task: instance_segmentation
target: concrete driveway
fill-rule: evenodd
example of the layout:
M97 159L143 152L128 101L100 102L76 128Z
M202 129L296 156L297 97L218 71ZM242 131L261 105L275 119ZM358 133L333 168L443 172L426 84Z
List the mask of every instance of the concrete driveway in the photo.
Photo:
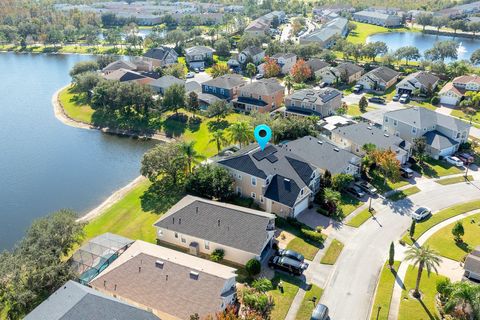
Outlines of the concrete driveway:
M212 76L205 72L200 72L198 73L194 73L194 78L187 79L186 82L195 81L199 83L199 84L203 84L202 83L212 79Z

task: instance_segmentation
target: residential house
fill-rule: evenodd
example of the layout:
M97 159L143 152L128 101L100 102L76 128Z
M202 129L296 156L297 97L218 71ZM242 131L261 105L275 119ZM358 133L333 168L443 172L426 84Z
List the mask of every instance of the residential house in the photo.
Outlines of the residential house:
M472 252L468 254L465 260L464 265L464 271L465 269L464 276L466 278L478 282L480 281L480 246L477 246Z
M440 103L444 104L453 105L458 105L460 101L464 98L467 91L480 91L480 76L476 75L464 75L456 78L451 82L446 84L439 92L440 99Z
M297 55L292 53L278 53L270 57L271 58L276 61L276 63L280 66L282 75L283 74L288 74L297 61ZM259 73L264 74L264 63L263 63L258 66L258 69Z
M214 50L212 48L205 46L195 46L185 49L185 56L187 64L191 68L198 68L203 67L213 61L213 54Z
M349 84L359 80L364 72L363 68L355 64L349 62L345 62L335 66L337 67L324 68L318 71L316 75L321 78L323 82L330 84L345 83Z
M133 81L142 84L148 84L154 80L154 79L143 75L138 72L125 69L119 69L114 71L113 71L103 75L104 79L109 80L123 82L128 82Z
M227 74L222 76L217 77L202 83L202 93L209 94L213 95L221 99L229 101L237 97L239 88L248 82L241 75L235 74Z
M402 25L402 18L397 15L390 14L373 11L364 10L354 13L352 17L354 21L365 23L391 28L392 27L397 27Z
M304 115L315 115L323 118L324 117L330 116L335 114L342 104L342 92L333 88L321 88L319 89L303 89L296 91L285 98L285 106L287 114Z
M394 70L384 66L373 69L369 72L365 74L358 80L357 84L361 84L365 90L380 92L384 92L385 91L396 83L400 74L400 73Z
M425 71L418 71L407 76L396 85L396 90L398 94L406 94L413 95L417 93L427 94L431 94L437 86L440 80L440 78L433 74L429 72Z
M149 83L149 87L150 85L154 91L162 95L164 95L165 91L174 84L185 85L185 80L179 79L173 76L169 75L166 75L154 80Z
M330 64L320 59L316 58L310 58L306 63L309 67L311 71L312 75L314 75L316 79L317 78L321 78L321 73L325 71L329 68L331 67Z
M348 32L348 20L342 17L338 17L326 23L319 29L301 36L299 39L300 44L307 44L314 43L319 44L320 47L325 48L330 48L335 42L337 38L346 36Z
M338 145L361 157L365 156L365 152L362 147L367 144L374 144L378 150L392 150L397 154L397 158L402 164L406 163L411 155L411 144L403 139L394 135L386 133L382 129L364 122L338 127L331 131L331 140Z
M124 60L117 60L113 62L112 62L102 69L102 73L104 74L108 74L114 71L121 69L133 71L137 71L137 67L133 62Z
M470 129L470 125L462 120L424 108L418 107L413 107L397 110L385 113L383 123L383 129L386 133L397 136L412 143L418 138L425 137L427 146L427 152L435 159L451 155L457 151L461 143L466 142L468 138Z
M332 174L339 174L343 173L356 176L360 174L361 158L348 150L339 148L339 147L326 139L309 136L306 136L281 145L281 147L301 157L320 170L322 174L327 170Z
M260 260L267 257L273 241L275 230L275 215L260 211L220 202L200 198L187 195L174 206L154 224L156 228L158 242L191 250L190 253L211 255L215 250L220 249L224 251L224 259L244 266L251 258Z
M158 317L147 311L113 297L109 296L91 288L70 280L58 289L24 318L26 320L82 320L86 319L93 320L104 320L108 319L123 320L160 320Z
M241 64L245 64L249 62L251 62L257 65L261 63L263 60L265 55L265 51L262 48L254 46L250 46L240 52L238 56L238 60Z
M282 217L295 217L307 208L319 186L319 170L303 159L283 148L268 144L263 151L255 144L251 144L229 157L219 160L217 164L229 170L234 178L234 188L238 195L251 198L265 211L277 214Z
M139 240L137 240L122 254L90 283L93 288L139 307L149 310L162 319L177 319L188 320L192 314L198 314L202 319L209 315L222 311L229 305L235 302L236 290L236 269L178 251Z
M263 19L256 19L251 22L244 30L244 34L253 37L263 37L268 35L270 30L270 22L262 20Z
M178 55L176 51L172 48L162 46L155 48L149 49L143 56L142 60L149 64L151 70L155 68L168 66L174 64L178 62Z
M277 79L273 78L263 79L247 84L239 88L238 98L233 99L232 102L235 109L247 112L255 111L262 112L268 112L280 106L283 102L285 92L285 88L281 85Z

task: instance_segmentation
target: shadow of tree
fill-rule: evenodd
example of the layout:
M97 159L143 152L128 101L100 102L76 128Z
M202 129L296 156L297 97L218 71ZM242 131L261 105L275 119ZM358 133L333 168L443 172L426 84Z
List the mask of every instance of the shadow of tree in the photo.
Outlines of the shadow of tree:
M402 280L398 275L397 271L393 268L392 267L391 271L394 276L396 281L400 287L401 287L403 291L404 290L406 289L404 282Z
M142 210L149 212L153 212L159 214L166 212L167 210L180 200L183 195L184 195L183 190L178 190L178 188L172 188L170 183L165 183L164 181L160 180L150 186L140 197Z
M186 130L187 126L188 116L184 114L178 113L180 114L174 114L170 116L164 121L162 126L165 133L167 137L172 138L178 137L184 134Z
M195 132L198 131L202 122L202 119L198 117L194 118L190 117L188 121L188 128L191 132Z
M440 319L435 315L433 315L424 303L422 299L420 298L416 298L419 302L427 314L428 316L431 320L435 320Z
M471 251L471 247L466 242L462 241L455 241L455 245L460 249L466 253L469 253Z
M230 125L228 121L226 120L222 120L218 121L212 121L208 122L207 126L209 131L212 132L225 129Z

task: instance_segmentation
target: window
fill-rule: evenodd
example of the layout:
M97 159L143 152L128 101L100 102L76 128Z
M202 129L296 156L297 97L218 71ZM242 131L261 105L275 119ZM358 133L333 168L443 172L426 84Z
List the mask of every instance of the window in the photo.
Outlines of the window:
M178 233L176 231L174 235L176 239L177 237L178 239Z
M417 130L415 127L412 127L412 134L416 134Z
M252 191L251 196L254 200L256 198L256 194L257 193L253 192Z
M210 245L209 241L205 240L204 243L205 249L209 250L210 249Z
M241 188L237 186L236 189L237 194L240 196L242 195L242 189Z
M251 184L252 186L256 186L257 182L256 177L252 177L251 180Z
M161 230L159 229L157 233L159 237L162 237L163 235L163 230Z
M264 201L264 200L263 196L260 196L260 202L263 203Z
M303 195L304 194L304 190L302 189L301 188L300 195Z
M458 132L457 131L456 138L460 138L460 133Z
M394 122L394 126L397 126L397 120L394 120L393 124Z
M240 174L238 174L237 177L238 180L242 180L242 175Z
M181 241L182 243L186 243L186 240L183 235L181 237Z

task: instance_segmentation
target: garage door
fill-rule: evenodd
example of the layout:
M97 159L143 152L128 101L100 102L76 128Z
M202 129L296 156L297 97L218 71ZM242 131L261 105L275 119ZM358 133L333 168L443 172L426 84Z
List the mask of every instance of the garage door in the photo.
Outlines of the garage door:
M444 104L452 105L456 105L457 101L458 100L454 97L446 96L442 96L440 100L441 103Z
M294 217L298 217L296 216L303 211L308 208L308 197L306 197L306 198L296 205L294 209Z
M443 157L451 155L455 152L456 147L454 146L447 148L440 151L439 155Z

